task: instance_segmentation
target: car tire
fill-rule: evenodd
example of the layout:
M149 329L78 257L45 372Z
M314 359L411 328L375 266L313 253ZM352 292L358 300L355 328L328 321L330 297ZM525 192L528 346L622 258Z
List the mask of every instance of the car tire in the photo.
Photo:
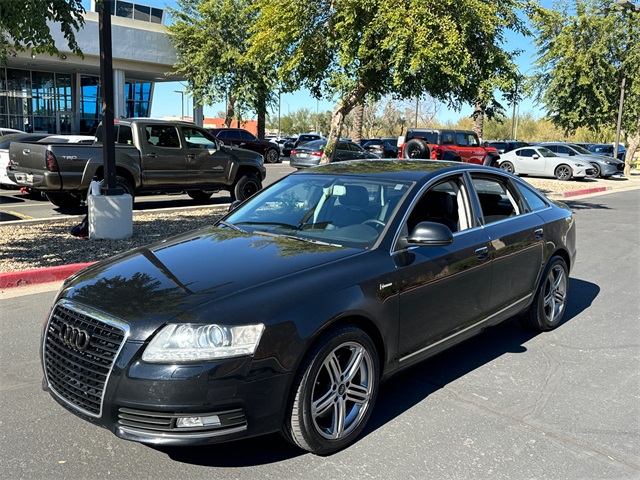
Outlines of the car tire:
M354 326L347 325L330 331L322 336L305 358L294 381L286 418L283 427L283 434L289 441L303 449L318 455L326 455L345 448L356 439L366 424L372 412L378 390L380 370L378 355L374 344L369 336L362 330Z
M571 179L573 175L572 172L571 167L565 164L560 164L562 165L558 165L554 171L554 174L557 179L563 181L567 181Z
M594 162L594 163L591 164L592 168L593 166L594 172L591 176L590 174L589 177L594 178L599 178L601 175L601 169L599 164Z
M123 190L125 194L131 195L132 199L135 197L134 192L135 194L135 189L128 180L120 176L116 176L116 188L119 188ZM106 181L104 178L100 183L101 190L106 188Z
M514 166L511 162L507 161L503 161L499 166L500 169L509 173L514 174L515 174L515 168Z
M414 159L430 159L430 151L427 143L420 139L410 139L406 144L404 148L404 157Z
M208 192L201 190L191 190L186 192L188 196L194 200L199 201L203 201L208 199L212 196L213 192Z
M566 310L568 295L568 269L566 263L562 257L558 256L554 256L550 260L546 267L532 304L527 312L523 314L522 318L526 326L541 331L548 331L557 327L560 323Z
M278 150L270 148L265 153L264 159L266 163L272 164L278 162L280 158L280 154Z
M238 200L243 201L256 193L262 189L262 184L258 178L258 177L253 174L245 174L239 178L237 182L233 186L230 192L233 201Z
M51 192L45 194L47 198L51 203L60 208L65 209L71 209L76 208L80 206L82 199L82 195L68 192Z

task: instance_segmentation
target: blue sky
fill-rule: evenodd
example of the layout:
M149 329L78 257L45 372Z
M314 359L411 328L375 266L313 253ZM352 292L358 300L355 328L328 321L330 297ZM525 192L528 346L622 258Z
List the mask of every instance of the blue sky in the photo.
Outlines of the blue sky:
M185 85L178 82L163 82L156 84L151 114L153 117L180 116L182 95L176 91L185 91ZM307 108L313 112L317 111L333 110L334 103L326 100L316 100L305 89L294 93L281 95L281 115L303 108ZM524 51L519 58L518 62L521 72L526 73L531 67L534 56L533 40L511 33L508 37L507 50L520 49ZM459 111L448 109L443 105L439 111L437 117L440 122L456 122L461 118L471 116L473 107L467 106ZM542 112L534 103L532 99L525 99L519 106L520 115L529 112L538 117L542 117ZM166 6L177 7L175 0L138 0L142 4L166 9ZM224 111L223 102L212 106L205 106L204 111L205 117L217 117L218 112ZM193 110L191 98L184 94L184 107L185 115L192 115ZM83 0L83 5L87 11L91 9L91 0ZM277 116L277 105L273 114ZM512 115L509 106L507 114Z

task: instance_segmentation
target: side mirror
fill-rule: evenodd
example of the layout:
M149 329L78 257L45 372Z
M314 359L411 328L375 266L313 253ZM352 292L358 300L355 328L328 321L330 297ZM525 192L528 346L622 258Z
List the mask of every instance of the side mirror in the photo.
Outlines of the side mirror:
M537 159L541 158L540 157L538 154L534 154L532 157L534 160Z
M230 205L228 209L228 212L230 212L236 209L242 202L243 201L238 200L234 200Z
M453 241L453 235L450 229L443 224L431 222L420 222L413 230L407 238L406 240L409 245L440 246L450 245Z

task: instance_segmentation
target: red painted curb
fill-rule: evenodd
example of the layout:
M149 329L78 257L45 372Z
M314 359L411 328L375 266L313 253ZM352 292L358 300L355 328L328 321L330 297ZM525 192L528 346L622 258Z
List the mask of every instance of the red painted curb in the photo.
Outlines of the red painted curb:
M607 187L593 187L591 188L583 189L579 190L575 190L566 192L563 193L563 197L570 197L588 194L600 192L608 190L607 189Z
M37 269L6 273L0 273L0 289L5 289L51 282L61 281L80 270L97 262L84 263L74 264Z

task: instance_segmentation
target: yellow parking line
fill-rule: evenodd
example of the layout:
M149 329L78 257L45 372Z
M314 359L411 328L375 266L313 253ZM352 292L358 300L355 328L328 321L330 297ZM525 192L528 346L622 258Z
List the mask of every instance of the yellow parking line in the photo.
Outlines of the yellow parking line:
M21 213L9 210L2 210L2 212L3 212L10 215L16 216L24 220L36 219L35 218L27 215L21 214Z

